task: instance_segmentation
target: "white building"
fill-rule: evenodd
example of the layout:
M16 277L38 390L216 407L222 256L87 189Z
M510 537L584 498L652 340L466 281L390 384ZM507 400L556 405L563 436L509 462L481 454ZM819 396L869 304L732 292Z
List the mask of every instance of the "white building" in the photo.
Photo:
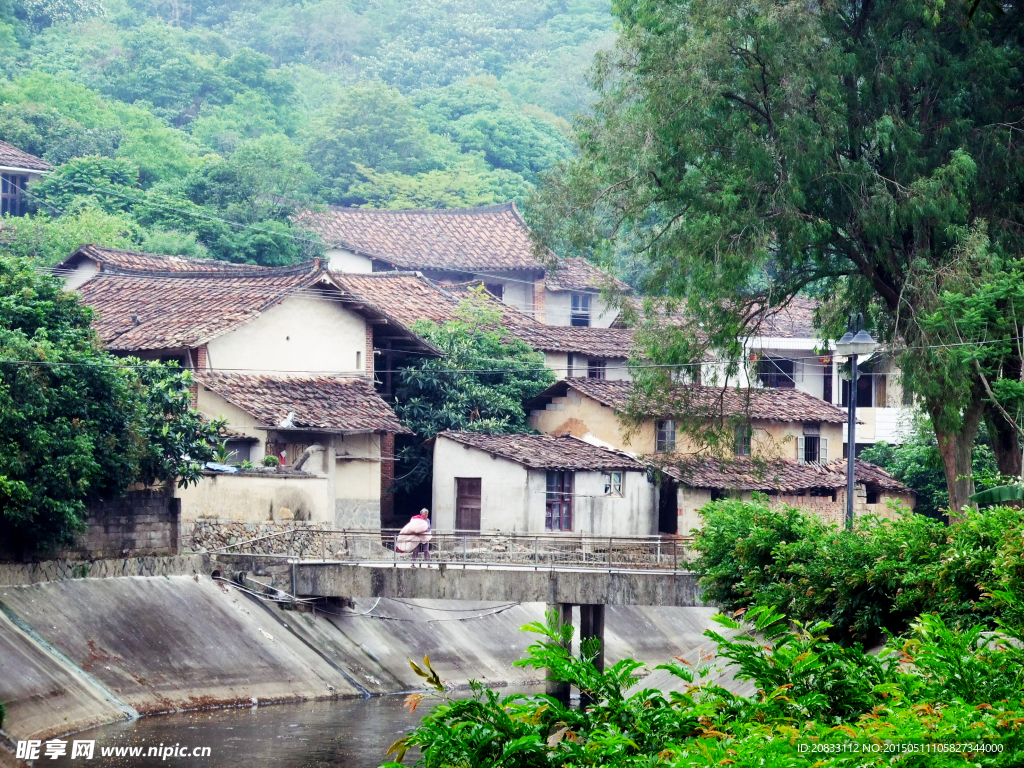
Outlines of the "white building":
M304 211L296 222L314 232L327 244L331 270L341 273L363 274L377 271L414 270L441 284L481 281L497 299L548 325L608 328L620 314L601 295L604 288L630 293L630 287L581 258L556 260L554 254L539 255L530 231L512 202L460 210L383 210L330 207L318 212Z
M610 536L642 536L658 534L654 490L645 465L629 454L601 447L574 437L530 434L492 435L458 432L442 432L435 437L433 463L433 524L437 530L499 530L509 532L552 534L565 533Z
M206 417L228 419L227 443L236 463L247 460L258 466L266 455L278 457L282 471L207 476L197 487L180 490L182 520L208 516L256 521L299 518L346 527L393 526L391 483L394 476L394 435L407 432L374 385L375 358L385 351L389 360L403 355L438 356L440 352L389 314L350 294L318 260L277 269L85 246L54 268L97 314L93 326L110 353L178 363L195 374L194 404Z

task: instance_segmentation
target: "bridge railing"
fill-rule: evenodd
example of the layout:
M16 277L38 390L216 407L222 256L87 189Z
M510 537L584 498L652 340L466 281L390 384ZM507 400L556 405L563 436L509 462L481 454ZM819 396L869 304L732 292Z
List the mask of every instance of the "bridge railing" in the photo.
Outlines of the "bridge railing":
M353 563L376 562L406 563L411 562L457 563L487 565L523 565L546 568L559 567L677 570L689 570L690 539L676 536L622 537L564 534L540 534L468 531L432 532L425 551L403 553L396 546L398 530L319 530L303 529L299 531L284 531L233 544L215 552L226 554L297 558L303 560Z

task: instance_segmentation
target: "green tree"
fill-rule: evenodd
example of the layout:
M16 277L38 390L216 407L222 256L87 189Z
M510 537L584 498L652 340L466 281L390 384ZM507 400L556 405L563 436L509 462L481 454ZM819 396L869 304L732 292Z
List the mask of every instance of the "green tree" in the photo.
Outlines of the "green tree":
M445 430L502 433L528 431L523 404L555 381L554 374L544 366L544 358L523 342L508 335L500 326L500 314L471 298L462 303L458 319L440 325L427 321L415 323L413 329L444 352L444 356L402 370L395 394L395 410L403 424L416 434L416 444L405 448L400 457L399 475L405 488L420 485L431 477L431 453L422 447L422 442Z
M182 485L199 481L202 462L210 458L220 424L206 422L191 406L189 373L155 363L117 359L101 351L90 325L92 313L53 278L38 275L31 261L6 257L0 259L0 533L12 547L34 550L69 542L83 527L89 500L122 494L132 483L175 479Z
M358 164L382 172L412 174L442 167L446 164L438 160L439 150L445 149L446 141L430 134L426 121L416 114L410 102L396 90L378 85L347 88L337 101L317 114L312 121L306 141L307 156L312 166L325 179L327 200L338 204L360 200L349 192L350 185L359 181ZM451 146L445 154L450 157L458 154Z
M738 339L755 331L762 317L808 289L828 299L825 334L839 335L847 310L867 311L881 339L917 350L900 358L909 385L932 420L944 465L951 508L959 511L972 491L971 450L988 402L972 361L931 353L937 345L959 343L956 328L930 329L925 321L949 285L976 286L996 281L1010 255L1020 253L1024 228L1024 145L1014 139L1024 115L1024 31L1019 3L1006 4L1004 14L981 8L969 24L967 4L867 0L833 6L769 3L755 6L745 0L617 3L622 32L616 52L599 58L594 78L600 97L592 115L578 120L580 157L551 175L547 194L535 208L537 228L552 244L583 250L605 248L608 236L625 243L651 265L643 286L653 294L678 297L694 322L687 332L694 343L645 350L655 362L686 362L711 351L738 359ZM642 378L640 390L666 388L669 377L652 369ZM684 361L675 353L684 348L694 354Z

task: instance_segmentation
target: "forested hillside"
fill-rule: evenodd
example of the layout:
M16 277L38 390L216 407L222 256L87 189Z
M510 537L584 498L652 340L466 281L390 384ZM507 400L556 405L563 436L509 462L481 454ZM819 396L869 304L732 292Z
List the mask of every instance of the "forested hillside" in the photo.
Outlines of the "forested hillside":
M571 153L567 119L589 103L584 76L596 51L611 44L615 33L608 0L337 0L318 2L235 0L196 3L129 0L0 0L0 138L49 161L58 170L30 190L33 216L5 221L8 249L51 265L83 241L268 264L288 263L315 252L318 245L291 228L289 217L297 205L313 202L376 207L456 207L525 199L541 172Z

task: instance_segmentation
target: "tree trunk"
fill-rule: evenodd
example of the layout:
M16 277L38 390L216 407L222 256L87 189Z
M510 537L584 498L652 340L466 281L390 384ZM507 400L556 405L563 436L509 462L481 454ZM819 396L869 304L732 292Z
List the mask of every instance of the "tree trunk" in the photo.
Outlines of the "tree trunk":
M999 472L1005 477L1020 478L1022 467L1022 448L1017 431L998 410L991 406L987 406L985 413L985 420L989 433Z
M979 386L975 392L970 403L965 407L959 430L946 430L938 426L941 407L928 405L932 415L939 450L944 464L949 500L948 514L950 523L961 522L960 511L970 503L969 497L974 493L974 485L972 473L972 453L977 434L985 409Z

